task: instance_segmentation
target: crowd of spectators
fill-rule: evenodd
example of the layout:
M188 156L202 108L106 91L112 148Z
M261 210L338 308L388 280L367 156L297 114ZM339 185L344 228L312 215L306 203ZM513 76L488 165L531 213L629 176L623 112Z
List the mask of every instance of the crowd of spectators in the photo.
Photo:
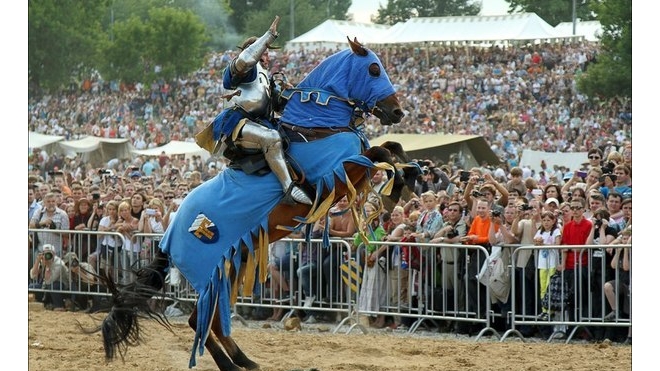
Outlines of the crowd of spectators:
M483 136L494 151L510 168L517 164L524 149L558 152L581 152L610 144L617 148L631 142L632 132L631 100L622 98L605 101L590 101L576 90L576 81L598 56L598 44L585 42L568 44L547 44L532 46L482 49L457 47L425 48L401 47L378 51L407 113L401 124L389 127L378 125L375 116L366 120L365 131L369 138L386 133L418 133L475 134ZM221 71L235 55L235 50L211 54L204 67L192 74L172 81L159 80L149 85L140 84L123 85L94 76L73 89L54 95L29 97L28 109L29 130L45 134L60 135L69 140L91 135L112 138L129 138L136 149L155 148L172 140L194 141L194 135L210 123L226 103L222 98ZM336 50L307 51L301 50L271 51L271 72L282 72L293 85L299 81L324 58ZM41 167L42 172L53 169Z

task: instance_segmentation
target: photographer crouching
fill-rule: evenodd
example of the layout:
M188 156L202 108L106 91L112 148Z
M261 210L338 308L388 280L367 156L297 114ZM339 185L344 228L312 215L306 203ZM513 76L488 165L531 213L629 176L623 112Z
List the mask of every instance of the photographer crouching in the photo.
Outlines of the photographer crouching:
M35 299L40 302L43 302L46 309L51 309L55 311L65 311L64 300L64 295L62 290L66 290L67 286L66 284L69 274L68 270L64 263L56 254L54 246L46 243L43 247L43 251L38 253L33 266L29 272L30 278L35 281L29 284L29 289L39 289L44 291L35 291Z
M68 252L63 259L65 266L69 268L70 277L69 284L72 290L91 293L102 293L107 291L105 287L100 284L95 269L89 263L80 261L75 252ZM99 295L91 295L79 294L73 294L72 299L77 309L83 310L88 313L95 313L103 310L108 306L103 297ZM90 301L92 305L89 307Z

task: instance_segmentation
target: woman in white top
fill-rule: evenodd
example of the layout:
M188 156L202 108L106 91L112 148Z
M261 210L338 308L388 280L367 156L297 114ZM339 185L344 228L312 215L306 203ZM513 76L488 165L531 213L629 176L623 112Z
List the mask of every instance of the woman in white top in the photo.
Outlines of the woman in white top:
M148 234L157 234L160 236L152 237L147 237L142 239L140 254L140 266L148 265L155 250L159 248L159 243L167 225L164 219L165 211L163 202L157 198L153 198L149 202L147 206L142 212L138 224L138 232Z
M88 263L101 274L103 274L101 271L111 272L112 271L116 247L121 245L121 243L116 236L109 234L101 235L100 241L95 252L88 257ZM98 229L99 232L114 232L118 217L118 202L113 200L108 202L105 206L105 214L99 222ZM101 262L101 265L96 265Z
M116 226L115 230L123 235L122 248L120 256L120 265L121 275L120 284L127 285L135 281L136 276L134 271L138 268L137 264L139 257L141 246L138 240L133 238L134 233L138 231L138 226L139 220L131 215L131 205L129 201L122 201L118 207L118 213L119 217Z

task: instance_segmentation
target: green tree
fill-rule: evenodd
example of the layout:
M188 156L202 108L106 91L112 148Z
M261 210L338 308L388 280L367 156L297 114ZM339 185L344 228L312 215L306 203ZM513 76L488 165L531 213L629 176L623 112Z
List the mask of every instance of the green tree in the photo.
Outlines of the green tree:
M594 3L592 8L597 15L603 29L601 40L601 52L597 57L595 63L590 64L585 74L581 75L577 82L580 90L590 97L601 97L606 98L617 97L632 97L632 0L603 0L602 2Z
M352 1L350 0L311 0L309 1L316 11L324 15L324 19L328 19L343 20L347 19L347 12L351 5Z
M98 59L98 43L106 37L101 27L102 19L108 7L108 0L92 0L86 1L64 0L55 1L49 0L29 0L28 5L28 74L31 92L52 91L62 88L73 81L79 81L82 75L93 68Z
M480 2L476 0L389 0L386 7L379 6L378 12L376 16L372 17L372 22L376 23L393 25L399 22L404 22L413 17L431 17L456 16L477 15L481 10Z
M193 72L202 65L204 55L206 50L203 45L206 40L204 25L199 18L190 11L171 8L155 8L150 10L146 22L135 16L125 21L115 23L113 27L114 39L106 42L103 48L106 63L102 66L103 76L107 79L117 79L131 83L139 81L144 82L150 82L157 78L170 79ZM155 72L157 65L160 72Z
M250 13L265 9L271 1L269 0L228 0L228 5L230 12L229 18L230 22L238 34L245 35L247 30L250 25L249 21Z
M110 22L121 22L126 21L131 18L136 17L145 22L149 17L149 12L151 9L168 7L183 10L194 10L197 6L198 1L192 0L110 0L110 11L105 21L108 28L110 27ZM222 0L211 0L205 2L222 2Z
M573 17L573 2L575 1L576 7L576 17L582 20L593 20L594 16L590 8L590 3L596 2L592 0L504 0L509 4L509 13L518 12L535 13L553 27L558 25L559 23L572 21Z
M107 80L121 80L127 82L132 82L141 81L150 67L152 71L154 66L149 66L149 61L145 60L145 52L148 48L153 30L142 20L137 16L133 16L127 20L116 22L113 26L113 40L105 42L102 48L104 57L103 62L99 67L103 77Z
M351 5L352 0L228 0L231 14L229 18L236 31L244 38L251 35L261 35L271 25L274 15L279 15L282 19L279 26L280 36L278 43L287 41L291 39L292 22L294 38L313 28L327 19L346 20L348 10ZM292 20L291 13L291 5L293 5L294 15Z
M112 0L111 10L105 20L107 28L111 28L110 24L116 22L122 22L127 20L132 17L137 17L143 21L148 20L150 9L165 8L173 8L181 10L190 10L200 18L205 25L207 36L207 46L217 50L226 48L230 45L235 45L235 40L226 40L229 38L237 39L236 33L230 23L230 18L231 10L229 7L229 0L206 0L202 1L196 0Z
M281 18L278 28L280 35L275 44L282 46L288 41L308 31L322 23L327 18L325 12L319 12L308 0L293 0L294 6L294 10L293 19L291 16L290 6L292 0L271 0L265 9L251 12L247 15L245 34L247 36L255 35L260 37L268 29L273 21L275 15L279 15ZM290 32L293 30L293 38Z

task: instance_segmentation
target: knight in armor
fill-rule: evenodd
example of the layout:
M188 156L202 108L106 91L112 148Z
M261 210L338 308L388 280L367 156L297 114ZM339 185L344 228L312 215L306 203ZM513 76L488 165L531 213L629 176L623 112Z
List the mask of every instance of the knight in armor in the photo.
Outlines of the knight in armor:
M223 72L223 88L234 90L230 97L231 107L222 111L207 128L196 136L197 144L215 154L224 146L223 155L249 173L264 169L258 164L262 154L267 165L280 181L285 194L283 202L290 204L300 203L312 205L312 201L301 188L294 183L288 170L284 157L283 141L274 121L274 102L271 98L273 85L268 71L269 58L267 49L278 36L277 27L280 17L276 16L268 31L261 37L250 37L243 43L241 52ZM259 156L253 156L256 151Z

